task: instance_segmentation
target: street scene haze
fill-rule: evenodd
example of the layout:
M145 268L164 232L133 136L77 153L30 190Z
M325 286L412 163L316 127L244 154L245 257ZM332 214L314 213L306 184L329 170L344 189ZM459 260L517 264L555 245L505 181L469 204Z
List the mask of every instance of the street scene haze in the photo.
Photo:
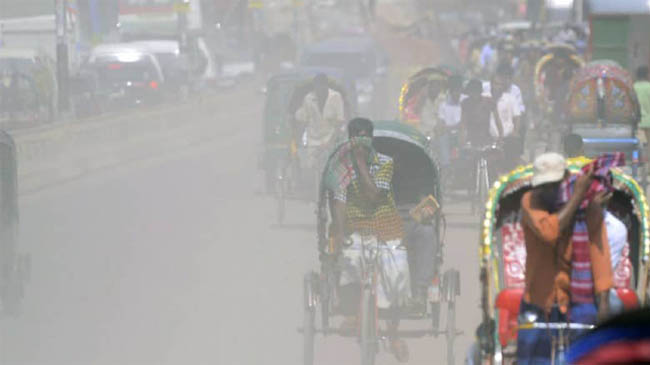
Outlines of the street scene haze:
M649 297L650 210L646 196L650 134L650 2L643 0L0 0L0 365L225 365L650 364Z

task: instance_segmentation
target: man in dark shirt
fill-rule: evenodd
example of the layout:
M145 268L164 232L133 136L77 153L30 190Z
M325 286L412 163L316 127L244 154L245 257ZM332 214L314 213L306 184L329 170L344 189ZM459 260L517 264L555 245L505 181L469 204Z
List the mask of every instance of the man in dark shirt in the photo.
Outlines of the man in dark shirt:
M500 135L503 136L503 127L496 109L496 105L492 98L482 96L483 87L480 80L474 79L467 84L465 92L468 97L461 102L461 129L462 127L467 140L472 146L479 147L488 145L493 141L489 131L490 125L490 114L494 115Z

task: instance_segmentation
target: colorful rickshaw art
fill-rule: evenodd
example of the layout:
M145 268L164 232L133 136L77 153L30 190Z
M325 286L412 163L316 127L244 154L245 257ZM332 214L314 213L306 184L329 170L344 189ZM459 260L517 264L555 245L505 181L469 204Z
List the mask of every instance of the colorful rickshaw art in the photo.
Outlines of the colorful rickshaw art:
M480 257L480 269L483 321L478 330L481 361L492 364L499 359L505 364L514 363L516 352L519 306L523 295L526 252L522 228L519 222L521 196L530 189L533 170L531 165L520 167L496 182L490 192L481 228ZM612 169L615 190L609 210L627 225L629 249L623 250L621 259L614 272L616 291L627 310L647 303L648 261L650 254L650 228L648 203L644 193L634 179L618 169ZM571 173L575 173L590 161L587 157L568 160L568 168Z
M399 108L400 120L405 123L417 127L420 123L422 108L426 102L428 85L432 82L438 82L442 83L442 90L446 88L448 78L452 75L452 71L446 67L429 67L421 70L408 78L402 87L399 99Z
M630 74L615 61L605 60L592 61L577 72L573 78L568 99L567 114L571 123L590 123L627 124L636 124L640 121L639 105L633 87L633 79Z
M604 153L617 151L625 153L627 161L626 171L636 179L644 189L647 185L647 166L644 156L644 147L637 137L637 127L641 117L639 104L633 85L633 80L629 73L616 62L608 60L600 60L591 62L577 72L571 81L570 89L566 105L566 127L569 133L580 135L584 142L584 152L587 157L594 157Z

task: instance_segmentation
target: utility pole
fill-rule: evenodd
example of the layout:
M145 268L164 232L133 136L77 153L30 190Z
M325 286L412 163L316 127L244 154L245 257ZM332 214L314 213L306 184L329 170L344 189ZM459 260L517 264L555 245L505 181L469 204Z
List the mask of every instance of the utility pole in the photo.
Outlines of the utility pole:
M66 4L66 0L54 0L55 4L56 41L57 82L58 92L58 101L59 111L66 112L69 108L69 62L67 37Z

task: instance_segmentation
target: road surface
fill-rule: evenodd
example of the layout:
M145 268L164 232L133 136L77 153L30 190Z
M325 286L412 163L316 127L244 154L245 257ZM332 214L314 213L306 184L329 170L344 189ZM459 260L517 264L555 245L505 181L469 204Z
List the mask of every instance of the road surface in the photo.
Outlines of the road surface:
M20 318L0 320L0 364L84 364L172 364L271 365L301 364L301 336L295 331L302 321L301 284L303 272L316 267L314 206L291 202L285 227L275 226L275 201L261 194L263 178L256 168L263 97L251 90L252 99L235 106L231 119L214 121L223 126L222 138L179 153L110 170L20 198L23 249L32 255L32 278L27 288L24 312ZM477 236L478 218L466 215L469 209L462 206L448 206L447 266L461 269L462 285L458 322L465 334L458 341L456 357L460 363L479 320ZM317 338L317 364L354 364L359 360L358 346L352 339ZM445 362L443 337L410 341L412 364L436 364ZM383 351L377 364L396 364L395 359Z

